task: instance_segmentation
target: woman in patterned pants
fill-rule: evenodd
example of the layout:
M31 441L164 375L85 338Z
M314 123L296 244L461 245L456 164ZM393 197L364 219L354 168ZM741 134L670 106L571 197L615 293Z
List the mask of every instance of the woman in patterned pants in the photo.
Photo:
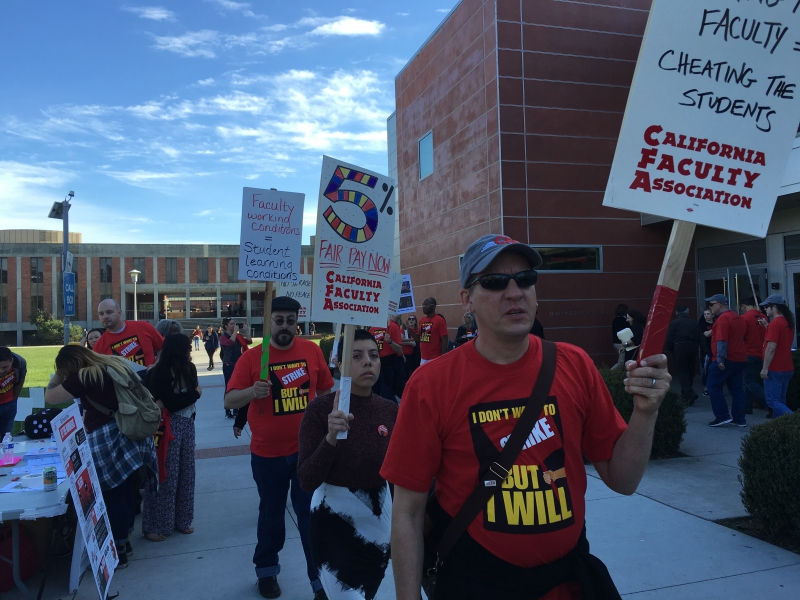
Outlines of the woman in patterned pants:
M145 495L143 507L142 532L148 540L156 542L163 541L175 529L184 534L193 533L194 492L195 484L195 405L203 391L199 385L196 370L190 359L192 342L185 335L169 335L165 339L157 364L152 368L147 378L147 386L162 409L163 431L157 436L160 480L159 489Z

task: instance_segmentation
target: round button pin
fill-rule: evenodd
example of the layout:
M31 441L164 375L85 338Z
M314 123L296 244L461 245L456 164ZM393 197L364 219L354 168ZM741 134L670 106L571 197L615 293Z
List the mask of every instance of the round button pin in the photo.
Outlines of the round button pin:
M384 437L388 435L388 428L384 425L380 425L378 428L378 433L382 436Z

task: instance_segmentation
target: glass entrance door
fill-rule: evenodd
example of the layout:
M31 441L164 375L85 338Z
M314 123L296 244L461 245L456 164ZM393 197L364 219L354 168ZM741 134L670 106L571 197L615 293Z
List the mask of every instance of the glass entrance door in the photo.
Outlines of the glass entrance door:
M712 296L716 294L722 294L727 295L728 289L728 275L727 270L721 269L719 270L709 270L698 273L698 280L697 284L698 296L698 318L702 313L707 304L704 299Z
M767 271L765 267L761 266L750 266L750 277L745 267L728 268L729 296L730 307L737 312L742 301L753 296L753 288L758 297L763 301L767 295ZM750 278L752 276L752 286Z
M800 265L794 265L790 266L787 266L787 280L788 284L787 297L786 299L789 304L790 309L794 312L795 316L798 314L798 308L800 308ZM793 344L793 348L797 348L797 317L796 320L796 335Z

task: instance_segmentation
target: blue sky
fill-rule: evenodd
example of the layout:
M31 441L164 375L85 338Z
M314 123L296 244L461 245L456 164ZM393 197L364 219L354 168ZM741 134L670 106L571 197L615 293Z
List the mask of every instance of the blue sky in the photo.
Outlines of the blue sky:
M0 229L60 229L60 221L46 219L51 204L75 190L69 225L91 243L238 243L242 187L264 187L306 193L304 241L313 234L322 154L328 154L382 173L387 173L386 119L394 109L394 77L449 12L457 0L283 1L241 2L210 0L140 4L105 0L37 3L15 0L0 5Z

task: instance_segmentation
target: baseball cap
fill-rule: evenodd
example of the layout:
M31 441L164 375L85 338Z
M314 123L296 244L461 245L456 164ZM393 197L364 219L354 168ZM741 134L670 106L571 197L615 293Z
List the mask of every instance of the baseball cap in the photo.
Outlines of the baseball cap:
M774 294L767 297L765 301L758 306L777 305L782 305L789 306L786 300L783 295L778 294Z
M479 238L470 245L463 256L460 269L460 285L465 288L472 274L483 271L497 255L506 250L512 250L521 254L530 262L532 270L541 265L542 259L538 252L529 246L504 235L488 234Z
M290 311L298 313L302 305L296 300L287 296L278 296L273 299L271 305L272 311Z
M704 300L707 302L716 302L722 304L728 305L729 303L728 299L725 295L721 294L716 294Z

